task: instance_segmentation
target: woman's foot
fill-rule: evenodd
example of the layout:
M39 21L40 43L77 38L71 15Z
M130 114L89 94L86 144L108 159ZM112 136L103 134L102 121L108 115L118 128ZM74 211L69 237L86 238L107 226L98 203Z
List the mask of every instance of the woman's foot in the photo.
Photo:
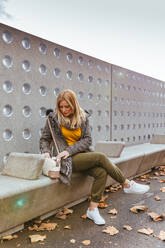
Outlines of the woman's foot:
M132 180L130 181L129 182L129 187L128 187L124 185L123 189L125 193L130 193L139 194L143 194L149 191L150 187L147 185L139 184Z
M105 224L105 220L103 218L100 214L98 208L97 207L95 208L92 210L91 211L88 207L87 213L86 213L88 218L92 220L95 224L100 225L104 225Z

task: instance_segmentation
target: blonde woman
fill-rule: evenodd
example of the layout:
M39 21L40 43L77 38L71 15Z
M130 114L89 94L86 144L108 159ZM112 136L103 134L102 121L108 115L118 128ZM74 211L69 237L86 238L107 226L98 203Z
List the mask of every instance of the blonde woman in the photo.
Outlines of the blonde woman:
M79 105L76 94L72 91L68 89L60 93L57 99L56 106L56 111L52 113L49 113L49 119L54 132L60 152L58 156L54 147L56 158L62 160L62 164L60 180L65 183L70 183L72 172L85 172L94 178L94 180L91 192L91 199L89 207L87 211L87 217L96 223L94 224L101 225L105 224L105 221L100 214L98 209L98 205L104 191L107 177L109 175L118 182L122 184L125 193L138 193L143 194L149 190L149 186L136 183L125 178L119 168L113 164L105 154L91 151L90 147L92 143L91 133L88 118L88 113L82 109ZM52 137L47 123L46 123L40 142L40 149L44 156L48 158L51 157L50 145L52 141Z

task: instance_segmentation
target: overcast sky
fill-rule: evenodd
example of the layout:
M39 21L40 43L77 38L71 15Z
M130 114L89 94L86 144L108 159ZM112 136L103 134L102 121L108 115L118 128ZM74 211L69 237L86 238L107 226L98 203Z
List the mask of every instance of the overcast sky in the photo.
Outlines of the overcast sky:
M116 65L124 67L149 76L165 81L165 0L7 0L0 0L0 19L2 23L6 24L56 43L92 56Z

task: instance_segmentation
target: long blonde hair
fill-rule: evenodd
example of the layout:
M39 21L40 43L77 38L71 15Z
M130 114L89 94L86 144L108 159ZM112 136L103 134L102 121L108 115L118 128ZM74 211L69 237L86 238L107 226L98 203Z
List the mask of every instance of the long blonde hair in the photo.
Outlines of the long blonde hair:
M72 129L80 127L82 120L84 120L86 119L86 115L84 111L79 105L76 94L71 90L69 89L65 89L67 90L62 91L58 96L56 103L56 111L58 119L59 124L63 124L64 123ZM72 118L66 117L63 116L60 110L60 103L61 101L65 101L68 103L72 110Z

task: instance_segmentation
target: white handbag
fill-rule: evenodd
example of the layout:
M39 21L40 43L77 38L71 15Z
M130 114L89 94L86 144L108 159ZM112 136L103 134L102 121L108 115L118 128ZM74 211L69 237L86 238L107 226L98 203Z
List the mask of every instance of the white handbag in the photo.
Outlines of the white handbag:
M45 158L45 159L42 170L43 174L51 178L59 178L60 174L60 164L61 163L57 162L56 157L51 157L53 158Z

